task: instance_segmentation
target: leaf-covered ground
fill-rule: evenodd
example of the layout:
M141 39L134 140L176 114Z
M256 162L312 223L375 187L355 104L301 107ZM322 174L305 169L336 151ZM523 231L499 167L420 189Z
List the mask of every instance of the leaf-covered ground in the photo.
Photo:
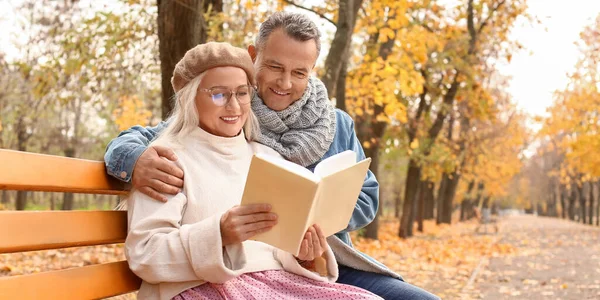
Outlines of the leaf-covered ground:
M486 257L500 257L514 255L517 249L509 244L500 242L502 235L492 234L483 234L485 228L478 229L482 234L475 234L478 225L474 222L456 223L451 226L447 225L436 226L433 221L425 221L423 234L416 232L414 237L404 240L397 237L398 221L382 222L378 241L354 237L355 247L375 258L403 276L406 281L434 293L444 299L462 299L477 298L477 293L469 282L474 271ZM487 232L492 232L491 226Z
M376 258L404 276L408 282L424 288L446 299L600 299L600 228L588 226L562 220L530 216L519 216L502 219L499 223L499 233L495 233L493 227L488 226L488 234L484 234L484 226L475 231L478 225L474 222L461 223L438 227L431 223L425 223L425 233L418 233L413 239L401 240L395 236L398 226L398 222L385 222L380 231L380 242L358 238L355 246Z
M600 228L588 226L567 221L546 218L524 217L516 217L503 222L503 228L506 233L502 241L514 245L517 249L516 256L497 257L490 260L485 269L477 280L477 288L484 299L600 299Z
M397 237L398 221L382 221L378 242L354 236L355 247L374 257L402 275L408 282L424 288L446 299L600 299L600 229L561 220L529 216L503 218L499 223L499 233L495 233L493 227L488 227L487 235L482 227L476 232L478 225L474 222L437 226L432 222L425 222L425 232L417 233L412 239L402 240ZM89 247L0 255L0 276L26 274L120 260L124 258L122 244L109 246ZM130 295L122 298L134 298Z

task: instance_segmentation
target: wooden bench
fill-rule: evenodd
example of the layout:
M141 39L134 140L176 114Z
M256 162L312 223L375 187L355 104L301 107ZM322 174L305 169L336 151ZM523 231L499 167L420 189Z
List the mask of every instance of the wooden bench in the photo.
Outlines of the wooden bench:
M121 243L125 240L127 232L127 213L123 211L0 211L0 254L8 253ZM63 192L121 195L128 193L120 183L106 175L104 163L100 161L93 161L46 155L0 149L0 190ZM141 280L130 271L126 261L114 262L32 274L0 277L0 299L98 299L128 293L139 289Z

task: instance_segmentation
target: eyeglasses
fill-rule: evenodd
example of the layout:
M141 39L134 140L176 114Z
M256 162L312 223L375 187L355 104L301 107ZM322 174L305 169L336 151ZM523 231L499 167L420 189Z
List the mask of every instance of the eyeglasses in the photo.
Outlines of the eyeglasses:
M239 104L249 104L253 96L255 90L253 86L249 85L240 85L234 90L224 87L214 87L206 89L199 89L199 91L204 92L208 92L211 96L213 103L218 106L226 106L234 94Z

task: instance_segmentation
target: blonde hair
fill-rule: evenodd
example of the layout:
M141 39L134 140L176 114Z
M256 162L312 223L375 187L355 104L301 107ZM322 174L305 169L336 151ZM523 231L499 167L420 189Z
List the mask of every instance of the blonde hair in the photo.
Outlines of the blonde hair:
M152 143L154 145L161 145L176 148L181 147L183 139L198 126L200 120L195 100L199 86L206 72L203 72L189 82L174 95L173 100L175 103L171 114L167 126ZM250 107L247 119L243 127L244 134L247 141L253 141L257 139L260 129L257 118Z

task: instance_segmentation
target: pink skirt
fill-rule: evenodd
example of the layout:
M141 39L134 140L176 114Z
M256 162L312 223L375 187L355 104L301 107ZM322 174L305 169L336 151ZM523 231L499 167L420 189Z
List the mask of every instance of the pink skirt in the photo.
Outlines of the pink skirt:
M174 297L175 300L231 299L382 299L378 296L360 288L343 284L323 282L314 280L288 272L281 270L272 270L268 271L258 272L244 274L223 284L219 284L207 283L187 290Z

